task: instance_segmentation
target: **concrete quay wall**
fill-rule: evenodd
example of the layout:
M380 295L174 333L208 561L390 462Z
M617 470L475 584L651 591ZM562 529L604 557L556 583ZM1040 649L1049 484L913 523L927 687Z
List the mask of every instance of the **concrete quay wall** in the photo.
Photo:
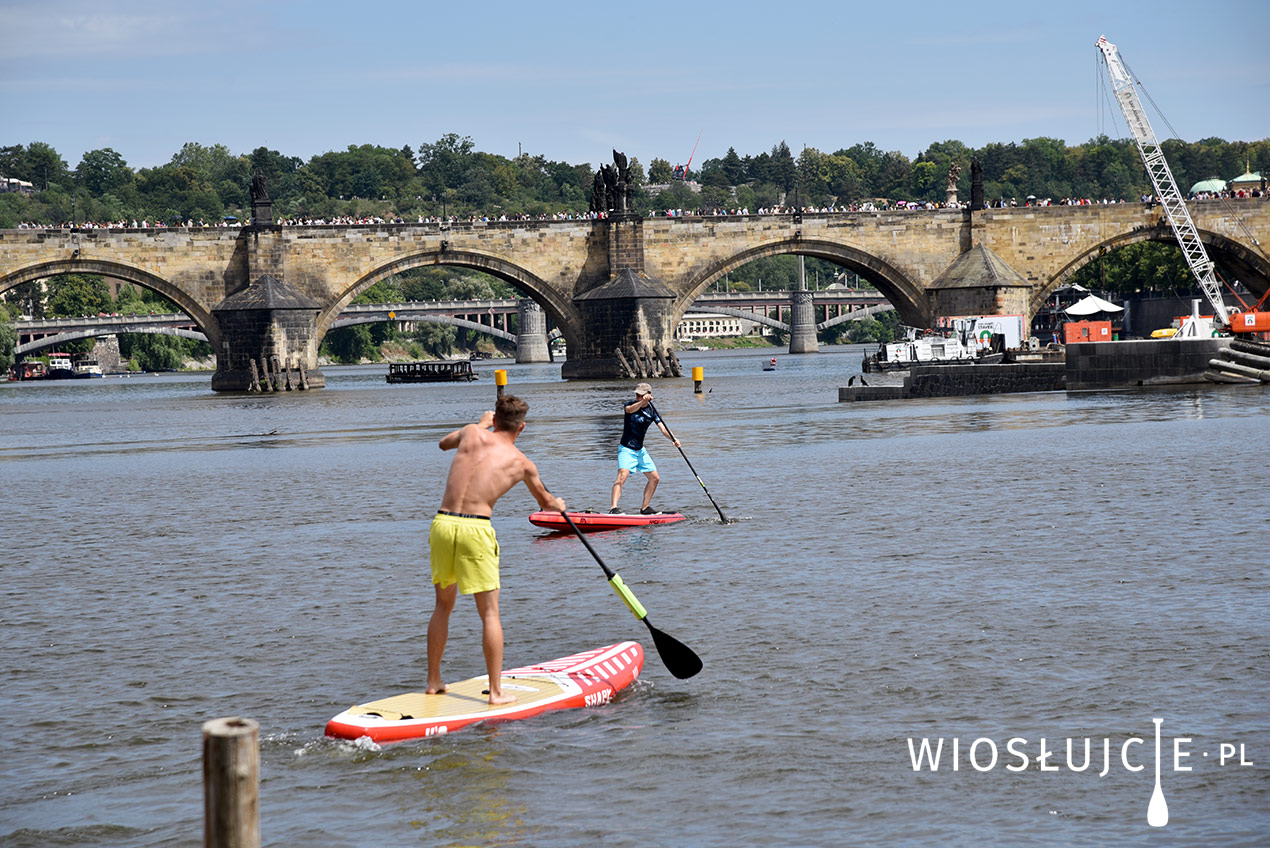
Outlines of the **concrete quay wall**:
M986 394L1052 391L1064 389L1065 365L1061 363L999 363L994 364L946 365L926 365L913 367L901 386L880 386L840 387L838 402L964 396Z
M1205 382L1203 375L1210 360L1218 356L1220 350L1230 344L1228 337L1191 340L1176 340L1170 339L1075 343L1066 346L1066 386L1068 390L1111 388L1198 382Z

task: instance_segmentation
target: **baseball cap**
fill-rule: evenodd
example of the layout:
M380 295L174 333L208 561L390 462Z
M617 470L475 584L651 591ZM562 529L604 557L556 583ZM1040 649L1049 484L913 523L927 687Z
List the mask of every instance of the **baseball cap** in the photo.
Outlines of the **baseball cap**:
M634 392L637 395L651 394L651 385L645 382L641 382L635 387Z

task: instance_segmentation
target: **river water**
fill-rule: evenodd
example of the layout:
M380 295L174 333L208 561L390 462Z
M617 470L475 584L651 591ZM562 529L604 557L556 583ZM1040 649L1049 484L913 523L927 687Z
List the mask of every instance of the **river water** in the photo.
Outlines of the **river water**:
M481 364L476 384L386 386L383 367L328 368L326 390L273 396L215 395L206 373L0 386L3 568L0 758L0 845L179 846L202 840L201 723L237 714L261 723L261 831L265 845L725 846L926 845L1264 845L1270 842L1270 583L1268 546L1270 391L1218 386L837 404L837 388L859 370L861 348L829 348L817 355L778 355L777 371L760 370L771 351L686 353L683 364L705 366L707 392L694 395L690 379L656 382L657 405L730 522L725 526L677 452L657 435L648 442L664 478L654 504L690 515L682 524L593 535L593 545L640 597L655 624L693 648L706 663L699 677L676 681L580 543L528 525L535 503L522 486L498 503L507 666L526 664L633 637L649 652L643 677L610 704L385 747L324 739L324 722L351 704L423 686L428 612L426 533L450 460L437 439L492 406L494 366L532 406L521 446L572 508L605 508L628 383L562 382L558 365ZM444 673L452 680L482 674L478 618L465 598L455 611ZM1157 761L1171 819L1162 830L1146 824ZM913 755L945 743L938 770ZM636 507L641 486L633 483L623 504Z

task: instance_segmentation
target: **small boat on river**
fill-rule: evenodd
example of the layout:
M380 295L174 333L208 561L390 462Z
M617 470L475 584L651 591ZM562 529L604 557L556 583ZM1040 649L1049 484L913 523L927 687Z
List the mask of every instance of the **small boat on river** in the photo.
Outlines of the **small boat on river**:
M49 353L47 369L44 379L70 379L75 377L71 354L67 353Z
M391 383L469 382L478 379L478 375L473 371L470 360L459 360L455 361L445 361L390 363L386 382Z
M104 374L97 360L91 357L82 357L74 362L73 369L73 373L76 378L102 378Z

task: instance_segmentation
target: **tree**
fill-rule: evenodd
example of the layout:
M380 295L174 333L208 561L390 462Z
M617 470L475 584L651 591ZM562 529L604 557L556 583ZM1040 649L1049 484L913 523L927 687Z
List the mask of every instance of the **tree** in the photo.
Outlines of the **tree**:
M744 164L733 147L729 147L721 162L721 168L729 186L737 186L745 182L746 177Z
M187 356L187 352L180 338L159 334L137 334L119 334L120 354L126 357L140 370L150 372L179 370Z
M670 163L665 159L658 157L654 157L650 162L648 173L648 179L651 184L665 184L671 181L673 173L673 169Z
M433 144L424 143L420 145L418 155L419 173L424 189L430 193L438 195L447 188L459 188L471 164L474 144L469 136L461 137L455 133L446 133Z
M45 299L40 283L33 281L14 286L2 295L3 299L13 307L9 310L15 315L25 315L35 319L46 318Z
M49 279L48 315L55 317L76 317L94 315L99 312L110 311L113 305L109 290L99 275L72 274L56 276Z
M796 182L797 168L795 161L786 142L783 140L778 144L774 146L771 153L771 163L769 169L769 180L787 192L792 191Z
M5 373L14 365L15 359L14 351L17 341L17 332L5 304L0 303L0 373Z
M33 142L27 146L24 159L26 174L23 178L32 182L37 189L46 190L51 184L69 185L69 169L67 164L51 145L41 142Z
M364 360L378 361L380 356L377 346L372 337L369 325L356 325L332 330L325 337L321 346L322 353L344 364L355 364Z
M75 171L76 183L93 195L101 195L109 193L119 193L133 186L135 175L121 155L109 147L85 153Z

